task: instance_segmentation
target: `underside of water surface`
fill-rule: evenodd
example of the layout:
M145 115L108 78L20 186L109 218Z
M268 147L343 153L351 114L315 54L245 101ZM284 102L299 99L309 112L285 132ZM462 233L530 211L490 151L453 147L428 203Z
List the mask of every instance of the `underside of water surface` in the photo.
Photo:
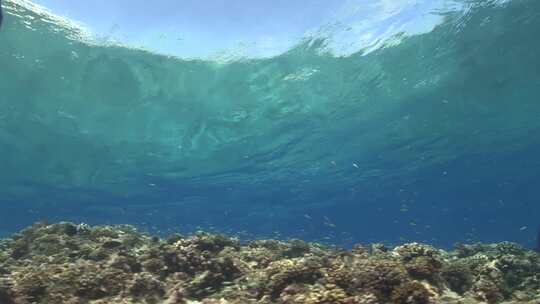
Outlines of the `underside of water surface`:
M532 248L540 218L540 118L540 39L540 1L531 0L466 2L464 9L439 13L443 21L431 31L416 35L398 34L375 48L339 57L328 50L329 38L312 37L277 57L228 61L175 58L132 48L94 43L86 39L83 31L19 1L3 1L5 18L0 37L0 232L11 233L37 220L85 222L99 224L131 223L164 235L174 231L216 230L249 238L272 236L279 238L297 237L347 246L357 242L401 243L405 241L420 241L446 247L456 242L515 241Z

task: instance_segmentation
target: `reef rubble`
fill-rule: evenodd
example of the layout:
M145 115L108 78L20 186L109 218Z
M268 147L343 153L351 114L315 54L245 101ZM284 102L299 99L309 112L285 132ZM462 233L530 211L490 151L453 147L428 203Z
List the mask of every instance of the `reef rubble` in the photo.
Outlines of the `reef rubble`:
M348 251L300 241L256 240L245 243L231 237L200 232L191 236L173 235L166 239L147 235L130 226L89 226L84 224L60 223L56 224L38 223L0 242L0 304L103 304L107 303L188 304L369 304L386 303L409 304L540 303L540 255L511 243L460 245L450 252L424 244L412 243L390 248L377 244L369 246L357 246Z

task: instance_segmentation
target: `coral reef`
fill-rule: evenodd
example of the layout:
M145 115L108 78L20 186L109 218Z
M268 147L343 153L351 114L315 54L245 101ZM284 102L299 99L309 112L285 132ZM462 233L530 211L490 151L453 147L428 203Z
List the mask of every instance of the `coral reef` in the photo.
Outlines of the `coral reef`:
M540 255L510 243L461 245L449 252L418 243L405 244L392 249L376 244L370 248L359 246L347 251L296 240L286 242L274 240L260 240L246 243L221 235L201 233L186 237L178 235L163 239L146 235L129 226L107 226L91 227L84 224L60 223L56 224L38 223L7 239L0 241L0 304L7 304L87 304L124 303L167 304L359 304L395 303L399 304L540 303Z

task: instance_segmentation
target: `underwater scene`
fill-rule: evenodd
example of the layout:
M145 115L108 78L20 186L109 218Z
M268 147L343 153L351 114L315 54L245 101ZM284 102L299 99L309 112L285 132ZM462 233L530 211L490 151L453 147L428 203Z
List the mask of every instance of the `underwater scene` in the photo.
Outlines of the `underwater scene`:
M222 50L208 45L234 36L236 29L217 28L209 34L196 28L184 38L159 36L157 40L122 37L116 24L108 33L93 31L84 22L47 8L55 0L2 0L0 14L0 304L62 303L77 304L133 303L186 304L317 304L540 303L540 0L352 0L252 1L245 13L231 14L249 2L211 0L168 3L170 12L182 11L197 24L200 12L188 6L207 2L216 25L227 14L295 36L285 43L263 37L256 43L227 44ZM295 12L328 11L332 18L306 18L273 19L279 5ZM159 11L146 1L132 1L140 15ZM310 31L294 28L303 21ZM140 36L152 31L142 27Z

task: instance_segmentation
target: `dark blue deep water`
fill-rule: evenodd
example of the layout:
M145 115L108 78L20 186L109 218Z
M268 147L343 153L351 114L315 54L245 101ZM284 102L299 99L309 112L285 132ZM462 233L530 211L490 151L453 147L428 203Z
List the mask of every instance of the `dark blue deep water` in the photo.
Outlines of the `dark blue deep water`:
M78 30L13 1L4 1L4 24L0 35L0 234L6 235L40 220L83 222L93 224L134 224L151 233L190 232L201 229L248 237L303 238L347 247L356 242L381 242L392 244L418 240L446 248L457 242L514 241L533 248L540 215L540 0L516 0L512 1L463 1L461 9L436 12L445 20L429 33L398 36L370 53L361 51L348 56L335 56L327 51L325 38L308 39L282 55L271 58L223 62L178 59L129 48L88 43Z

